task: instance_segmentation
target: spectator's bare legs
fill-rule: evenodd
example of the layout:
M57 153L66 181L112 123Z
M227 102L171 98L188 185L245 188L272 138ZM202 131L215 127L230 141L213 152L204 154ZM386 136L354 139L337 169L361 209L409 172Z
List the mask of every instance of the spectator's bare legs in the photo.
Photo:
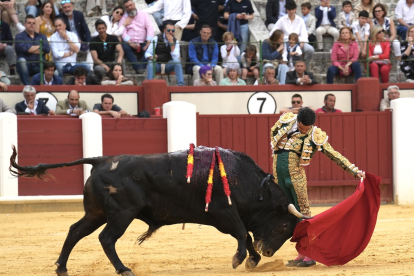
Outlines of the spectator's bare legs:
M242 74L241 79L245 80L246 82L248 71L246 68L242 68ZM256 76L255 78L257 79Z

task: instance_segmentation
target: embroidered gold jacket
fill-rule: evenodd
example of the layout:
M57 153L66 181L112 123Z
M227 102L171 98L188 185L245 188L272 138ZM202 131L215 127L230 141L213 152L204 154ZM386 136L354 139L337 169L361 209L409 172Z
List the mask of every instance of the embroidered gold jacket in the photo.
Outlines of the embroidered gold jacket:
M296 122L296 115L291 112L288 112L283 114L273 127L271 129L270 136L271 142L272 154L276 151L281 149L286 150L293 151L300 156L299 166L306 166L310 164L310 160L317 151L321 151L325 155L350 174L356 176L359 171L357 167L349 162L344 156L334 150L328 142L328 135L315 125L305 134L301 134L300 132L295 133L287 140L287 134L288 132Z

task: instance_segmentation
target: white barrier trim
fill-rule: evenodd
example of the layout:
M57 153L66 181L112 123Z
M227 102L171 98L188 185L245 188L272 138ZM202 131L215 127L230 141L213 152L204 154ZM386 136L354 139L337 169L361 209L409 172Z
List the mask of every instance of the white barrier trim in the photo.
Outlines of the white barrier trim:
M0 197L9 197L18 196L18 178L11 175L9 171L10 159L11 154L12 156L12 145L17 146L17 116L12 113L2 112L0 115Z
M0 198L0 205L5 204L17 204L38 203L40 204L45 203L61 203L82 202L83 200L83 195L73 195L69 196L17 196L4 198Z

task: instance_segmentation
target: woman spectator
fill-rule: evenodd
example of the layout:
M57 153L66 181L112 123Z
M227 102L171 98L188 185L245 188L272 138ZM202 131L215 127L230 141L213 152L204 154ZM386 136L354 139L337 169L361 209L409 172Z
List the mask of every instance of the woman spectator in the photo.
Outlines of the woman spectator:
M220 85L246 85L246 82L238 77L239 74L240 76L240 69L238 65L233 63L227 66L227 77L221 80Z
M55 11L52 3L48 1L44 3L41 7L39 16L35 18L35 32L43 34L47 37L48 41L50 41L50 38L55 31L54 21L56 17ZM47 62L48 61L52 61L52 54L51 52L45 56Z
M361 2L357 5L355 6L353 11L356 17L358 18L359 16L359 12L361 12L363 10L367 11L370 17L370 18L368 21L368 23L372 23L370 19L373 18L373 12L374 6L377 4L372 0L361 0Z
M107 29L106 33L111 35L120 36L121 36L126 26L130 24L131 21L128 17L125 21L123 25L119 26L119 22L122 17L124 13L124 9L120 6L116 6L113 10L111 14L112 15L105 15L101 17L101 21L102 20L106 23ZM92 35L93 37L98 36L98 32L96 30Z
M122 65L120 64L113 64L110 68L109 73L108 71L107 77L104 77L101 83L101 85L133 85L133 82L124 77L123 74Z
M406 37L407 41L402 42L401 45L401 49L402 55L400 68L406 77L406 81L410 83L414 83L414 46L413 48L414 40L414 25L413 25L408 28Z
M381 78L383 83L389 83L389 75L391 68L391 64L389 60L390 50L390 44L388 40L384 38L385 31L382 26L374 25L371 30L371 41L369 44L369 58L370 62L369 66L371 75L372 77L379 78L379 74L381 74Z
M385 35L385 38L389 40L392 44L394 52L395 58L396 56L397 61L401 61L401 47L400 43L396 38L397 33L396 30L394 22L390 17L386 17L387 15L387 11L384 5L382 4L376 4L373 9L373 18L371 26L371 30L374 25L378 25L383 27L382 28L386 31Z
M209 65L205 65L201 67L200 66L199 72L200 78L195 80L194 82L194 86L217 86L217 84L212 78L212 67L208 66Z
M285 84L286 74L288 71L288 67L283 61L284 43L283 41L284 37L284 33L280 30L275 30L270 37L270 38L265 40L262 45L262 58L268 62L273 63L275 68L277 68L277 78L280 84Z
M333 84L333 80L335 75L347 76L354 72L356 82L361 76L361 69L360 65L358 61L359 51L358 44L355 40L355 37L352 35L351 28L347 27L342 27L340 30L340 37L333 46L331 55L332 65L328 68L327 77L327 84Z

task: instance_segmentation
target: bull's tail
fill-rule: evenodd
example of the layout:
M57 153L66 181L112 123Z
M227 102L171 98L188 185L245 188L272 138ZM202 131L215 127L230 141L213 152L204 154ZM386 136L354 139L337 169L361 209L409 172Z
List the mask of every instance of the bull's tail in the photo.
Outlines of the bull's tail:
M9 169L10 173L14 176L21 177L36 177L42 180L47 174L47 170L55 168L67 167L82 164L90 164L94 166L99 163L100 159L99 157L91 158L85 158L71 162L66 163L50 164L43 164L41 163L35 166L21 166L16 163L17 152L15 147L16 146L12 145L13 153L10 158L10 164Z

